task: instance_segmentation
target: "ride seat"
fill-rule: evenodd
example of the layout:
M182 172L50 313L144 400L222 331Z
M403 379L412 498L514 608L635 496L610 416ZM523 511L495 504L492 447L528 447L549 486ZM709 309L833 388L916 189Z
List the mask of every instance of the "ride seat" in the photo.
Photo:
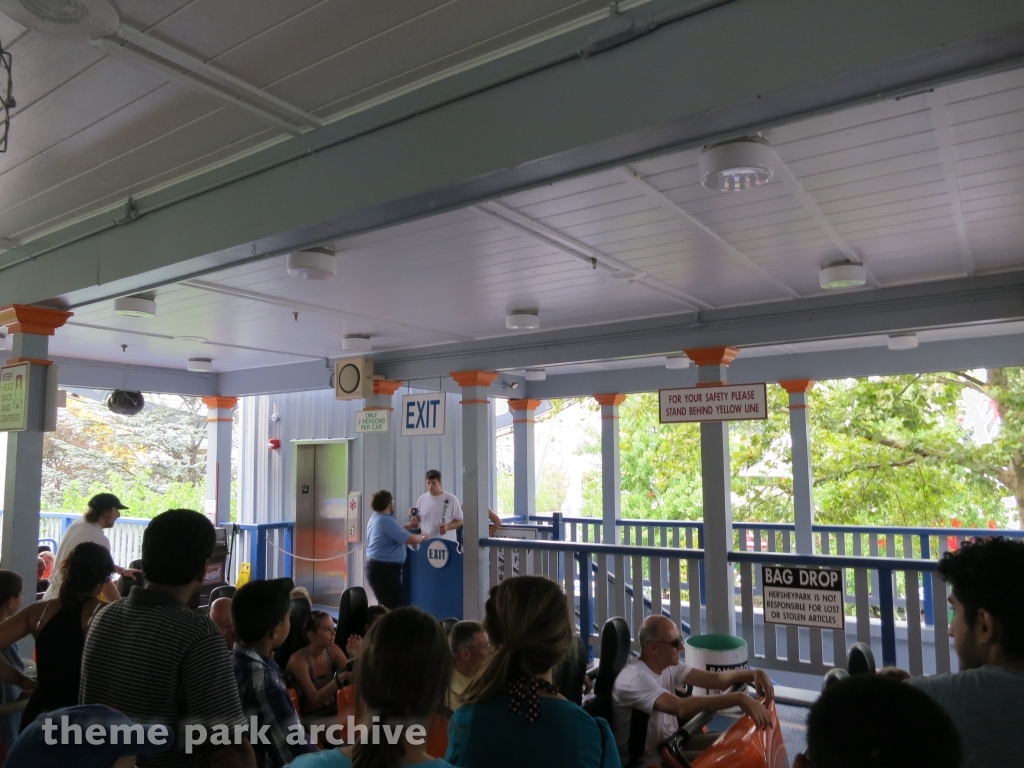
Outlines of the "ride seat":
M563 697L579 706L582 702L584 679L586 675L589 658L588 649L581 636L576 636L576 652L573 657L562 662L556 670L554 676L554 683Z
M231 585L223 585L213 589L209 596L209 603L212 604L216 600L223 597L228 598L233 598L237 590L235 586Z
M439 714L435 714L428 730L426 742L425 750L428 755L439 759L443 759L448 750L448 727L449 719Z
M303 647L306 643L304 632L305 625L311 612L311 606L305 598L292 598L290 612L290 627L289 634L284 643L274 651L275 662L284 670L291 655Z
M453 628L458 621L458 619L452 618L445 618L440 621L440 624L445 633L446 637L450 637Z
M364 636L367 619L368 600L365 590L361 587L355 586L347 588L342 594L339 605L339 610L337 626L337 638L339 646L344 648L349 636L354 634Z
M127 596L133 586L145 587L145 576L141 573L142 565L142 559L137 559L130 562L129 568L141 570L137 577L130 577L120 576L117 582L117 588L119 593L122 598Z

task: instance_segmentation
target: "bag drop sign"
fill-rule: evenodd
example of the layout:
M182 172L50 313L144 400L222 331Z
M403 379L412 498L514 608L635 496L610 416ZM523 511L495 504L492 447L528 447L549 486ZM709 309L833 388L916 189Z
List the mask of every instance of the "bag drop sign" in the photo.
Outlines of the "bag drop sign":
M22 363L0 368L0 431L22 431L27 429L27 418L29 363Z
M845 628L844 596L845 592L842 569L814 568L762 565L762 581L764 608L764 622L769 623L840 630Z

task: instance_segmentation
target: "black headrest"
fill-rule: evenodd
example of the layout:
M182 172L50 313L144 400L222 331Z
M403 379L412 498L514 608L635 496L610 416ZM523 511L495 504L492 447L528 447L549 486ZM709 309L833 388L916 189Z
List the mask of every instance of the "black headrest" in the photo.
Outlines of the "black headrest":
M821 690L824 691L833 685L841 681L850 677L849 673L845 670L839 667L835 667L827 672L824 677Z
M595 696L610 696L615 679L625 666L628 660L630 651L630 632L628 623L622 617L613 617L606 622L601 632L600 659L598 671L598 678L595 684Z
M233 598L237 590L235 586L231 585L223 585L213 589L210 594L210 602L211 604L216 600L222 598Z
M338 642L344 644L349 636L353 634L362 636L365 630L368 601L366 593L362 587L354 586L347 589L343 592L340 600L337 633Z
M849 648L847 660L847 670L850 675L869 674L873 674L877 671L873 653L869 645L863 642L856 642Z
M441 626L444 631L446 636L450 637L453 628L458 621L457 619L453 618L445 618L440 621Z

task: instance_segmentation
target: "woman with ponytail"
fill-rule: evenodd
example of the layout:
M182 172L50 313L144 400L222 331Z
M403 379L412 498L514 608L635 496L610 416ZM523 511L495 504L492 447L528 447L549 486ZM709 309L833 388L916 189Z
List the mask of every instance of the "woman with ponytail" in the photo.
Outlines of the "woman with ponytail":
M22 730L40 714L65 707L77 705L85 636L94 615L103 604L97 597L114 572L115 566L107 549L97 543L85 542L78 545L60 564L61 584L58 597L34 603L0 624L0 648L31 634L36 640L38 683L32 682L34 689L21 720ZM7 679L7 666L5 661L0 667L0 678Z
M553 672L563 660L575 653L576 643L573 622L566 599L557 583L541 577L523 576L507 579L491 589L485 608L484 628L497 651L486 660L462 693L463 706L452 715L449 727L449 748L446 759L459 768L520 768L525 765L541 768L620 768L619 754L608 722L593 717L559 694L552 681Z
M416 608L406 607L388 612L375 622L364 638L355 670L356 712L357 725L354 730L355 744L299 757L291 764L293 768L395 768L408 765L417 765L423 768L451 768L447 762L429 757L425 751L428 725L443 703L449 684L451 672L451 655L443 629L434 618Z

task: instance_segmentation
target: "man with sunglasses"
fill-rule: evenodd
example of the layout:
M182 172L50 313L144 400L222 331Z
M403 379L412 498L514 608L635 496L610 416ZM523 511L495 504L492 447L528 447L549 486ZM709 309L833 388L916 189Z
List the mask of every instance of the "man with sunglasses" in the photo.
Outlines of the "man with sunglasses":
M649 715L644 751L632 764L661 766L660 744L677 730L680 724L703 710L718 711L738 706L762 729L770 728L772 723L767 711L760 702L744 693L728 693L716 695L681 697L677 693L684 685L723 690L737 683L750 683L767 704L773 697L773 686L767 675L761 670L744 669L713 672L693 668L680 661L680 650L683 644L679 629L665 616L650 616L642 623L638 638L641 650L639 659L630 660L615 681L612 693L614 730L623 766L631 766L629 744L634 709ZM718 734L708 734L694 739L688 745L696 754L710 744Z

